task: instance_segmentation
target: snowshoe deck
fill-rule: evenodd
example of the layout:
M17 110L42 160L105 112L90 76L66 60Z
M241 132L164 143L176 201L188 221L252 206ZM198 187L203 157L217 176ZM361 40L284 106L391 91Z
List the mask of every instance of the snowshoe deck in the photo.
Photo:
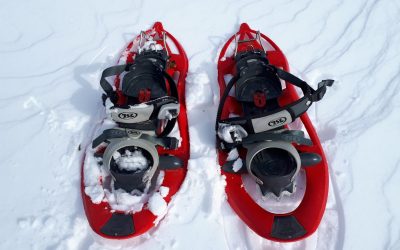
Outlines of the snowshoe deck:
M177 40L169 33L165 31L161 23L157 21L152 28L141 34L151 37L157 42L157 46L161 46L166 50L169 57L165 72L175 80L179 99L179 114L177 118L177 123L181 139L181 143L179 147L175 149L167 149L157 145L157 150L164 163L169 166L159 166L164 172L164 177L161 185L169 188L169 192L163 199L168 204L179 189L185 177L187 169L187 164L189 156L189 143L188 126L185 103L185 80L188 69L188 60L184 50ZM85 212L91 228L98 234L103 237L113 239L124 239L137 236L143 234L153 227L159 218L149 210L147 202L145 203L142 210L133 213L115 210L111 208L109 203L103 199L100 203L94 203L91 198L85 192L85 175L84 166L85 162L83 162L81 176L81 190ZM119 59L119 65L128 64L133 63L138 52L138 44L142 40L139 34L133 41L129 43ZM121 89L122 76L116 76L114 82L115 89L118 96L118 104L123 105L127 101ZM180 159L180 161L171 162L169 156L173 156ZM143 94L141 98L148 99L148 93L140 93ZM103 180L99 178L98 182L102 184ZM173 166L178 163L183 166Z
M296 241L306 238L315 232L323 216L326 204L328 191L328 165L317 134L307 114L302 113L300 119L312 141L312 145L302 145L293 143L298 152L311 153L321 156L319 163L313 166L303 168L306 174L306 191L300 204L294 211L284 214L275 214L268 211L259 206L246 191L242 178L243 171L233 172L227 161L228 154L226 150L222 150L219 144L218 156L221 172L226 178L226 192L229 204L242 220L255 232L262 237L273 241L284 242ZM253 30L244 22L237 34L231 37L223 47L220 53L218 61L218 79L221 97L227 87L227 76L233 77L237 74L235 56L239 53L249 50L255 50L266 51L266 57L270 64L287 72L289 71L288 63L284 55L277 45L268 37ZM234 115L243 116L243 105L233 96L228 95L220 115L221 120L228 119ZM293 85L286 81L285 87L277 100L281 107L300 100ZM239 154L243 159L246 153L241 149ZM262 106L264 101L261 96L259 102ZM247 41L242 43L237 41ZM276 123L281 122L277 119Z

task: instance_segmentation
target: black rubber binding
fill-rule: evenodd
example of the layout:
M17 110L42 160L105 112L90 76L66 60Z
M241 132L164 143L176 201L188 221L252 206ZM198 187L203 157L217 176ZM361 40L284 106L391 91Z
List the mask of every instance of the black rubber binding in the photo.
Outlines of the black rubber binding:
M148 171L153 164L153 159L149 152L145 150L140 151L147 160L149 164L148 169L132 172L134 171L121 170L116 163L114 159L111 160L110 167L110 171L115 179L114 183L114 187L116 190L121 188L127 192L131 192L134 190L138 190L143 193L145 190L147 183L143 182L144 176ZM118 150L120 154L124 154L124 150L135 151L139 149L132 147L125 147L119 150ZM154 175L153 178L157 178L157 175Z
M111 218L107 222L101 229L101 232L106 235L113 236L120 236L118 237L128 236L134 233L135 232L133 219L131 214L129 214L113 213Z
M159 126L160 121L158 114L163 105L172 103L176 104L179 103L179 99L177 87L175 82L170 75L166 72L168 57L166 50L145 50L135 55L133 64L119 65L104 70L100 81L101 85L106 94L103 97L103 101L108 97L113 103L115 108L124 108L144 102L148 105L153 105L153 110L148 120L142 122L130 123L117 122L118 128L110 129L106 130L92 142L93 149L104 142L108 143L110 139L117 138L129 138L128 130L157 131ZM150 168L134 172L120 169L112 158L109 168L114 180L114 189L124 189L128 193L137 190L141 192L150 191L154 186L159 170L149 180L146 176ZM149 141L155 145L159 145L168 149L176 149L179 145L179 141L175 137L166 137L172 130L177 122L177 118L171 118L166 124L161 132L155 136L151 136L143 133L139 138ZM121 92L126 98L126 102L122 105L118 104L118 96L113 88L111 83L107 81L106 77L121 75ZM160 164L166 164L165 168L170 169L174 169L182 166L183 162L175 157L160 157ZM149 163L149 167L153 165L154 161L150 153L145 150L140 150ZM125 147L117 151L123 156L125 150L136 151L137 147ZM125 76L120 74L126 72ZM147 188L150 181L151 185Z
M219 148L226 151L239 147L269 141L280 141L302 145L312 145L311 140L305 137L303 131L289 130L284 130L284 125L288 124L307 111L311 104L322 99L328 87L332 86L334 80L324 80L319 83L316 90L302 80L287 72L270 64L264 51L258 49L239 53L235 56L236 75L229 81L221 98L218 109L215 129L218 133L219 125L239 125L249 134L245 137L229 143L218 138ZM279 197L283 191L293 192L294 186L293 181L298 165L293 156L287 151L277 148L265 148L252 157L249 168L256 177L262 181L259 185L263 195L271 192ZM235 98L241 104L244 116L228 118L221 120L222 111L230 91L235 86ZM280 79L301 89L304 96L292 103L282 107L277 102L283 91ZM319 155L303 153L301 157L302 166L312 166L317 164L322 160ZM232 168L233 162L226 162L222 168L226 172L235 173ZM281 116L278 124L270 125L277 113ZM253 125L265 121L265 128ZM238 175L247 171L237 171Z
M250 169L259 179L263 181L263 184L259 184L261 190L264 196L265 194L272 192L275 196L279 197L283 191L293 192L293 184L292 179L297 169L297 165L295 160L292 155L288 152L284 150L276 148L268 148L261 151L256 154L251 162Z

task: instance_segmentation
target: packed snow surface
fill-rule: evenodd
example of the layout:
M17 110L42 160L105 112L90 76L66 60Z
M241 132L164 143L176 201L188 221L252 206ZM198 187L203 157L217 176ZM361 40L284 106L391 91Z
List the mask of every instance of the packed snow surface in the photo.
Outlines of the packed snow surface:
M400 249L400 156L398 147L400 116L400 5L398 1L386 0L322 1L310 0L288 1L228 1L184 1L180 0L160 1L121 0L118 4L108 1L30 1L3 1L0 10L0 81L3 88L0 94L0 138L2 138L0 171L2 196L0 210L0 249L216 249L220 250L229 249ZM270 37L284 52L290 64L291 71L315 87L321 79L330 78L337 80L321 102L316 103L308 112L318 132L330 166L330 193L326 211L318 231L308 239L299 242L286 244L273 243L261 238L246 227L227 204L224 189L225 180L220 174L216 159L214 123L219 97L216 62L219 51L224 43L239 27L243 21ZM154 213L166 213L165 218L153 229L141 237L119 242L102 239L92 232L85 217L80 194L80 172L85 150L105 115L101 100L100 77L103 69L116 64L125 45L143 30L150 28L155 21L162 21L165 28L178 39L186 51L190 61L186 93L191 144L191 156L185 181L166 209L160 199L152 201ZM88 185L94 189L87 191L100 200L106 195L94 186Z

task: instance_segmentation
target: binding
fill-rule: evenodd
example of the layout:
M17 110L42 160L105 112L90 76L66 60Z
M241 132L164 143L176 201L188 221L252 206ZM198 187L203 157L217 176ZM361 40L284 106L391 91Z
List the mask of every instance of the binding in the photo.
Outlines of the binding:
M245 148L247 152L244 162L248 173L256 181L264 195L271 193L278 197L285 191L292 193L294 189L294 181L302 166L318 164L322 159L318 154L302 154L292 144L311 145L311 140L307 139L302 131L288 130L285 126L293 121L307 111L311 104L322 99L328 87L332 86L333 80L324 80L319 83L316 91L305 82L293 75L269 63L264 50L252 48L243 52L235 52L236 74L228 83L222 96L218 110L216 124L216 130L219 137L219 148L227 151L236 148ZM222 110L229 93L233 86L235 86L235 97L241 104L245 116L221 119ZM282 93L281 79L300 88L303 92L304 96L298 100L285 106L280 106L278 100ZM232 173L232 162L228 162L223 166L224 170Z
M100 83L105 93L102 98L105 103L108 98L114 106L109 107L109 113L113 121L117 123L118 127L106 130L93 141L92 148L96 148L105 143L106 147L102 156L104 165L112 174L114 189L121 188L128 192L136 190L142 193L152 191L161 168L170 169L182 166L182 160L174 156L165 155L159 156L157 149L160 146L166 149L176 149L179 145L178 139L166 136L172 131L179 113L179 99L176 83L166 71L169 56L165 49L158 49L154 44L148 49L139 49L133 63L111 67L103 71ZM146 163L147 166L134 169L122 168L120 162L123 156L133 162ZM116 91L106 78L112 76L120 75L124 72L121 89ZM133 159L133 154L140 158Z

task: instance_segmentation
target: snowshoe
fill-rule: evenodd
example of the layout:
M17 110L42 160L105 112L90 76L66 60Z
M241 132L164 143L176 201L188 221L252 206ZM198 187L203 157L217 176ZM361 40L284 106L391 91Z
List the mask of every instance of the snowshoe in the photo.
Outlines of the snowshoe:
M183 48L173 36L163 29L162 24L158 22L150 29L142 33L127 46L120 59L118 65L105 69L102 74L100 84L104 91L103 100L108 117L103 122L91 146L87 149L82 168L81 189L84 207L90 225L97 234L106 238L119 239L129 238L143 234L153 227L165 215L168 203L181 186L186 174L189 155L189 146L188 125L185 104L185 80L188 68L188 60ZM108 81L113 76L115 81Z
M228 202L241 219L257 234L269 240L281 242L296 241L310 236L317 228L322 218L326 205L328 190L328 165L317 134L306 112L313 103L322 99L328 87L333 84L333 80L322 80L316 90L289 72L288 62L279 47L265 35L251 29L247 24L243 22L238 33L232 36L223 47L218 60L218 79L221 95L216 124L218 155L221 172L226 178L226 191ZM267 200L275 199L277 207L284 206L285 197L298 196L294 195L301 188L295 186L302 172L305 182L305 190L302 198L291 211L277 212L266 209L259 204L248 191L245 179L250 178L263 198ZM291 124L300 120L306 131L291 129ZM294 87L300 88L305 96L299 98Z

